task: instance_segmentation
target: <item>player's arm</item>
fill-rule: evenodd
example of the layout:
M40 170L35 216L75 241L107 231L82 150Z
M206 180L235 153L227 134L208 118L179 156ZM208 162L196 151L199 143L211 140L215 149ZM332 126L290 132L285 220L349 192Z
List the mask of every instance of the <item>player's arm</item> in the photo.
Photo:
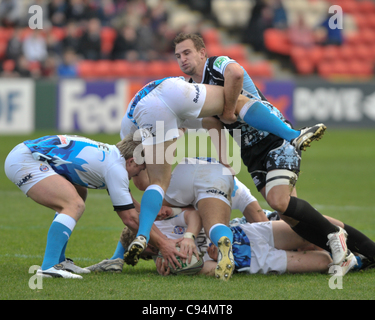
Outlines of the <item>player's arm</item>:
M181 266L176 258L176 254L182 258L187 258L186 255L176 249L176 243L179 241L169 239L153 224L150 234L150 238L149 242L151 244L159 249L166 262L167 262L173 265ZM133 207L132 209L122 210L117 210L117 214L123 222L132 232L136 234L138 230L139 224L139 216L137 211Z
M237 120L237 116L234 116L234 112L236 107L236 104L243 87L244 72L240 65L236 63L231 63L226 66L224 73L224 109L223 114L221 117L224 123L229 119L229 123Z
M184 237L180 244L181 252L187 255L189 264L191 261L192 256L194 253L199 260L199 254L195 242L195 240L199 233L202 229L202 223L201 218L196 210L190 210L184 212L184 217L187 227L187 228L184 234Z

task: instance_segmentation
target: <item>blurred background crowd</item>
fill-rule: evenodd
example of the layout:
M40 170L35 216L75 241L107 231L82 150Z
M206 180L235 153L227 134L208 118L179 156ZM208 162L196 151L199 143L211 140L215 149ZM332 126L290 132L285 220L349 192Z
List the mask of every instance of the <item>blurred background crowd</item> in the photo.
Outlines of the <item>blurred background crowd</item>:
M95 71L100 62L107 71L119 60L133 64L141 62L148 66L151 62L175 62L173 40L179 32L198 32L204 35L209 55L229 55L254 72L248 70L249 74L262 77L276 77L288 75L308 75L373 78L374 74L375 52L375 2L370 0L95 0L0 0L0 71L2 77L30 77L37 78L86 76ZM31 5L39 5L43 11L43 26L42 30L29 28L28 23L33 13L28 12ZM328 11L331 5L339 5L343 12L343 20ZM329 28L329 21L333 19L336 26L342 24L343 28ZM105 72L108 77L120 74Z

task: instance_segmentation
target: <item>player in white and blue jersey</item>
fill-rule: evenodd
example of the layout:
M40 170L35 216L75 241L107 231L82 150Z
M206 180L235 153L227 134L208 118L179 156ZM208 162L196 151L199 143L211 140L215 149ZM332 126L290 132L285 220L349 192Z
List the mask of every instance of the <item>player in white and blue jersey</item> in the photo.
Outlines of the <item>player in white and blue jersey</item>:
M137 165L133 153L140 142L134 142L131 134L116 145L110 145L82 137L69 135L53 135L25 141L16 146L7 156L4 167L7 177L18 186L21 191L36 202L56 211L56 215L48 232L46 249L42 265L36 274L48 277L79 278L82 277L66 270L85 272L90 271L67 265L65 258L65 249L71 234L77 222L85 210L85 201L87 194L87 188L100 189L107 189L113 205L114 209L122 220L132 229L137 230L137 215L129 189L129 180L145 169L145 164Z

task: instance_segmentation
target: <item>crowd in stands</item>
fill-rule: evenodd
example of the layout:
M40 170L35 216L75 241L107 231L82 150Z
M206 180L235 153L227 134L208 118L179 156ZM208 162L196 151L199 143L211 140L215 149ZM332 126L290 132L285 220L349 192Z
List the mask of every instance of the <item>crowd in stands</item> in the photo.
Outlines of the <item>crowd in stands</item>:
M124 59L131 62L141 60L145 61L174 59L173 40L177 31L170 28L167 22L168 14L163 0L152 1L140 0L53 0L49 1L27 0L3 0L0 4L0 65L2 77L72 77L77 76L77 63L81 60ZM28 22L32 14L28 13L28 8L35 4L41 6L43 13L43 29L32 29L28 27Z
M173 61L174 57L173 39L177 33L188 28L189 32L201 32L199 25L185 26L178 30L170 25L169 20L168 1L164 0L1 0L0 5L0 71L2 77L76 77L78 72L77 66L81 61L118 60L131 62ZM369 0L176 0L175 2L201 13L204 19L213 21L214 37L218 38L218 30L226 30L236 34L236 40L242 42L241 50L229 51L245 60L252 60L244 52L244 45L250 45L256 52L279 54L290 58L290 62L295 65L292 71L301 74L311 74L348 73L374 75L375 51L375 0ZM346 20L345 29L329 27L332 16L328 11L329 6L336 4L341 5ZM27 24L33 13L28 13L28 7L37 4L43 9L43 29L30 29ZM211 48L209 55L226 54L219 39ZM268 61L267 72L260 73L266 76L273 76ZM245 24L239 26L239 21L245 17ZM239 19L239 12L247 13ZM226 21L225 28L220 24ZM228 20L231 11L233 17ZM226 15L220 19L220 14ZM92 68L87 64L86 69Z

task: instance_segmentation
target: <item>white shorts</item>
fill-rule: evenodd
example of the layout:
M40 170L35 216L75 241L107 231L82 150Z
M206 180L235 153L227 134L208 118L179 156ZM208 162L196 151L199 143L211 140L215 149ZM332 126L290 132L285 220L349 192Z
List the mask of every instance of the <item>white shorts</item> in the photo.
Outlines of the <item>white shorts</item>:
M53 169L47 162L40 161L34 159L30 150L25 144L21 143L14 148L8 155L5 161L4 167L6 176L15 184L19 187L22 192L26 195L30 188L40 181L50 176L57 174Z
M234 187L233 176L230 174L228 169L219 163L211 163L193 158L186 158L185 163L179 163L173 171L170 183L165 196L165 200L172 205L176 207L182 207L192 205L197 209L197 203L201 200L207 198L215 198L220 200L231 206L231 195Z
M240 270L252 274L260 274L277 273L281 274L286 272L287 268L287 256L286 251L274 248L274 243L272 223L270 220L269 222L251 223L241 224L240 226L246 234L250 242L251 250L251 259L250 268Z
M204 84L192 84L187 82L181 78L168 78L162 82L146 94L148 86L152 86L152 83L148 84L140 91L137 94L129 104L126 115L132 110L132 117L131 119L142 132L143 144L155 144L178 138L179 134L178 130L184 120L192 119L196 119L199 115L206 99L206 88Z

